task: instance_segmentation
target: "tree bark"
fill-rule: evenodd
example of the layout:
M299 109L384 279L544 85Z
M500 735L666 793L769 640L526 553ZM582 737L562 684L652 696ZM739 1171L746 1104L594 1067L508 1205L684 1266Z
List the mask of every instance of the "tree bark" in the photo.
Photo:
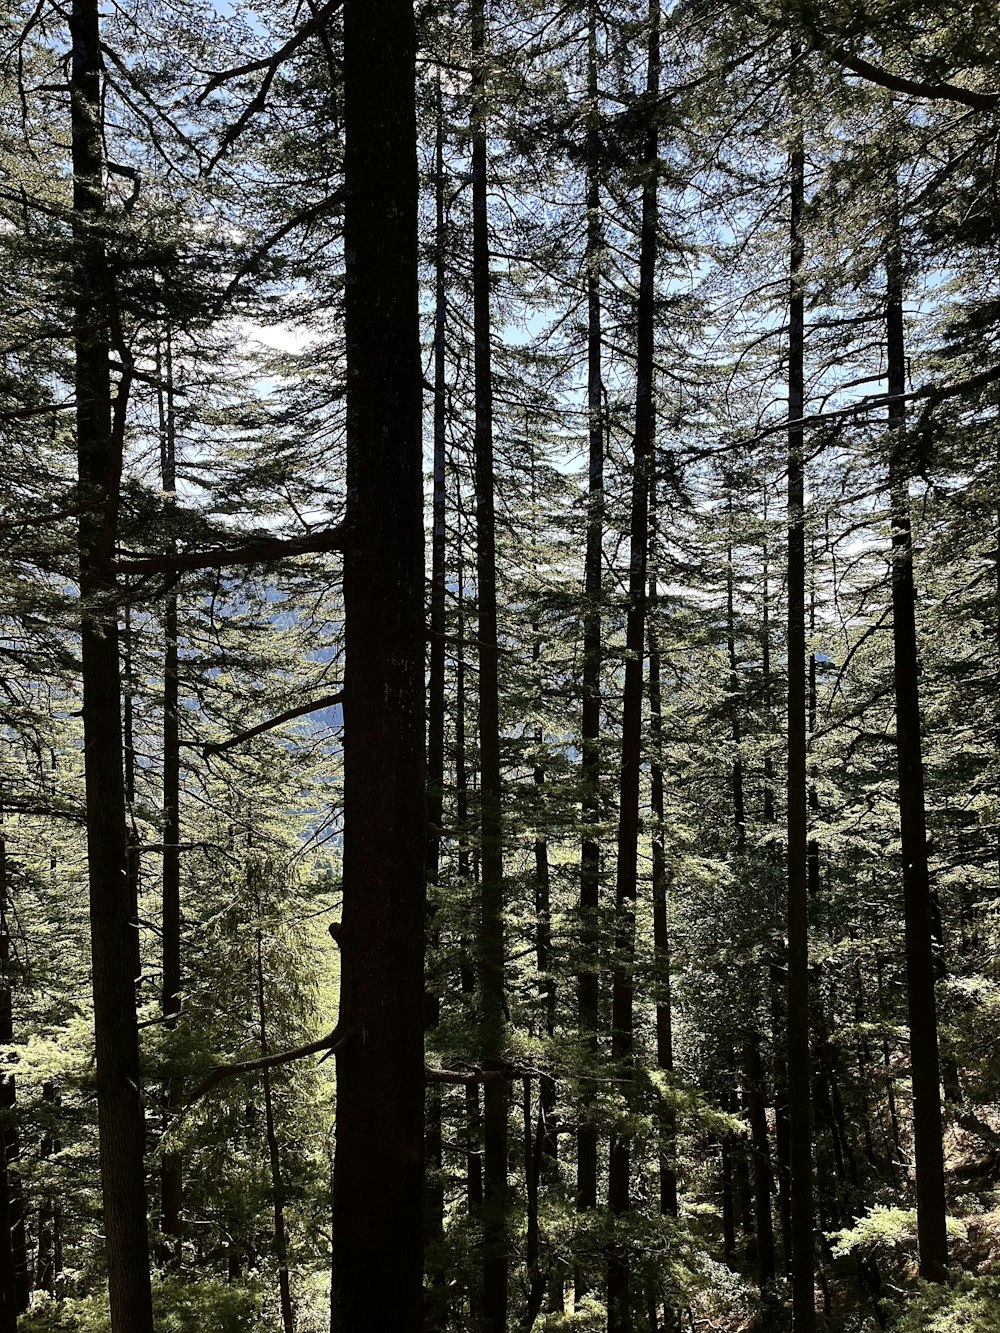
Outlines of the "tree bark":
M630 532L630 561L622 724L622 748L617 849L615 959L612 992L612 1059L623 1076L631 1069L633 1054L633 971L642 735L642 711L650 485L654 456L654 313L657 248L658 144L656 125L651 121L644 137L643 154L645 173L642 196L637 323L636 399ZM613 1240L609 1257L607 1290L608 1333L629 1333L633 1325L629 1253L623 1243ZM630 1145L627 1135L613 1130L610 1143L608 1197L611 1214L621 1216L630 1209ZM651 102L658 96L660 65L660 2L649 0L646 93Z
M439 881L440 848L444 803L445 642L446 630L446 380L445 343L447 312L445 261L444 132L441 76L439 71L436 83L435 110L435 281L432 532L428 683L427 766L428 845L427 853L428 915L428 945L433 958L440 932L435 924L436 903L433 896ZM432 1084L427 1091L426 1126L427 1179L425 1241L440 1242L444 1233L444 1193L441 1175L443 1159L442 1128L442 1092ZM425 987L425 1026L432 1033L440 1022L441 1000L433 981Z
M912 1086L919 1262L921 1276L930 1281L944 1282L948 1260L942 1124L930 880L928 868L923 765L921 741L912 539L910 519L905 406L900 399L905 390L905 351L903 317L902 256L895 202L886 265L887 287L887 338L888 420L890 436L889 482L892 517L892 589L896 743L903 870L907 993Z
M74 322L76 417L80 498L100 504L81 513L79 528L84 747L100 1164L112 1333L153 1333L144 1166L145 1139L135 993L138 926L131 901L125 807L116 577L113 568L128 370L119 385L113 420L109 344L115 302L100 229L104 212L99 17L97 0L74 0L71 21L72 46L71 99L75 263Z
M27 1308L30 1288L25 1229L24 1202L17 1166L20 1150L19 1134L15 1118L16 1096L15 1074L0 1075L0 1160L0 1330L4 1333L16 1333L19 1314ZM14 1042L11 938L9 928L9 886L5 836L0 832L0 1043L10 1045Z
M664 821L665 809L662 752L662 710L659 645L656 621L657 591L657 570L656 547L657 525L655 466L650 481L650 573L648 589L648 616L650 729L652 738L651 775L653 933L656 1020L657 1066L663 1072L672 1073L674 1068L669 935ZM659 1141L659 1182L660 1210L663 1215L676 1217L678 1213L677 1166L677 1116L673 1103L664 1105L660 1112Z
M600 209L600 157L597 67L597 9L595 0L589 0L588 9L586 176L587 227L585 261L588 310L588 407L589 453L586 548L584 582L581 775L583 832L580 874L580 966L577 979L578 1024L582 1041L591 1052L597 1051L599 1009L598 915L600 892L600 849L596 831L600 820L601 623L604 495L604 438L602 404L601 288L602 236ZM597 1132L584 1106L580 1106L577 1136L577 1210L584 1211L596 1209L598 1169ZM577 1302L586 1293L586 1280L578 1269L574 1282Z
M175 1026L180 1009L181 969L180 847L179 801L180 785L178 617L177 593L168 592L164 609L163 785L163 850L162 854L161 955L162 964L161 1009L169 1027ZM165 1153L160 1172L161 1229L165 1238L160 1259L165 1267L176 1269L181 1263L182 1162L178 1153ZM176 441L172 341L168 326L160 375L165 387L158 395L161 454L161 484L167 504L173 505L176 492ZM164 1129L169 1125L177 1100L169 1080L163 1091Z
M815 1333L814 1246L809 1020L807 832L804 473L802 426L794 425L788 431L788 673L787 912L787 1044L793 1316L793 1333ZM788 420L800 422L804 403L804 243L801 223L804 200L804 147L800 132L791 152L791 262Z
M423 1308L424 1104L423 979L426 845L424 701L424 607L421 366L419 350L414 15L408 0L344 0L345 197L348 539L344 555L345 651L344 839L340 1022L352 1035L338 1053L331 1318L332 1333L372 1333L420 1327Z
M775 1253L771 1207L772 1173L766 1115L766 1101L759 1033L754 1029L748 1036L745 1048L746 1102L751 1131L758 1280L762 1289L772 1285L775 1279Z
M481 1012L481 1059L484 1070L502 1072L506 1052L505 947L500 757L496 553L493 443L493 390L491 361L490 244L487 208L486 83L485 0L474 0L472 11L474 86L471 120L472 140L475 451L479 676L480 801L482 871L479 952ZM509 1086L503 1077L484 1082L483 1328L488 1333L506 1333L509 1265L507 1153Z
M263 1083L265 1118L265 1130L272 1187L275 1253L278 1267L279 1301L284 1333L294 1333L294 1320L287 1253L287 1237L284 1214L284 1191L279 1144L276 1130L270 1070L263 1070ZM262 1058L269 1055L263 960L262 930L258 927L256 941L256 973L260 1050Z

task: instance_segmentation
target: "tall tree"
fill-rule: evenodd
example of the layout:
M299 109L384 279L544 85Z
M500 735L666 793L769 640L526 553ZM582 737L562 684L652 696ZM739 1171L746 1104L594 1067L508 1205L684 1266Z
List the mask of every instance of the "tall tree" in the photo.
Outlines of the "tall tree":
M935 1282L945 1281L948 1258L937 1015L935 991L934 933L928 860L920 709L913 554L909 492L911 478L904 401L906 368L903 305L903 263L895 181L886 260L887 298L886 313L889 446L889 479L892 532L893 669L895 696L899 813L903 871L907 997L910 1040L918 1241L921 1276Z
M114 567L127 405L131 379L129 354L122 343L114 283L105 248L102 55L98 0L74 0L71 18L71 100L73 188L75 387L78 466L81 498L90 505L79 517L79 541L84 742L93 991L101 1174L112 1333L153 1333L144 1164L145 1133L136 1008L138 925L131 891L124 788L117 580ZM112 396L110 344L114 334L122 368L116 395Z
M345 213L347 381L347 538L344 554L344 597L346 622L342 959L340 1025L346 1039L337 1056L337 1134L334 1176L331 1326L335 1333L418 1328L422 1318L422 1238L424 1191L423 958L426 842L424 718L424 599L420 357L418 315L414 17L409 0L344 0Z
M639 291L636 315L636 389L629 538L629 570L616 879L615 963L612 996L612 1056L626 1072L633 1062L635 910L637 891L640 781L642 761L642 714L649 531L649 495L654 462L655 426L654 365L655 297L658 229L658 130L652 114L642 140L643 179L639 263ZM613 1245L608 1270L608 1333L626 1333L632 1326L629 1255L621 1240ZM620 1218L630 1208L630 1147L628 1134L619 1130L612 1133L609 1160L609 1207ZM660 92L660 2L649 0L645 93L651 107Z
M790 153L790 239L791 257L788 384L788 555L787 559L788 615L787 648L788 657L787 888L787 1050L793 1316L794 1333L812 1333L815 1327L813 1182L810 1081L809 966L808 958L807 787L804 457L804 288L805 258L803 227L805 153L802 134L798 131Z
M600 187L600 116L598 82L597 5L589 0L587 11L586 245L584 261L587 297L587 374L588 464L587 517L584 587L581 773L583 832L580 873L581 965L577 980L577 1007L581 1037L591 1051L596 1048L599 1017L598 918L600 879L600 846L595 831L601 810L600 767L602 596L604 506L604 423L602 407L602 352L601 307L602 233ZM577 1134L577 1209L596 1209L598 1168L597 1131L582 1107ZM577 1297L582 1297L585 1285L582 1275L577 1275Z
M473 100L471 110L472 152L473 327L474 341L476 552L478 631L481 862L479 962L481 1049L483 1067L489 1076L484 1085L483 1327L490 1333L506 1333L508 1292L507 1152L509 1085L503 1069L506 1042L504 876L502 837L494 452L493 447L493 382L491 360L490 247L488 211L486 0L472 0Z

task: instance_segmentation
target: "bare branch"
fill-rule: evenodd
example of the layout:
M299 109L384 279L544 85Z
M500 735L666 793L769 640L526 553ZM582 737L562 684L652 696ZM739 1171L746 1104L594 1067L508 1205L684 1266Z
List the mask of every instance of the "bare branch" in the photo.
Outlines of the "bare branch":
M330 1033L312 1042L252 1060L217 1066L195 1089L186 1099L185 1104L191 1105L220 1083L233 1077L275 1068L321 1052L332 1054L344 1047L351 1036L350 1030L342 1030L339 1023Z
M343 701L343 692L339 691L291 708L255 726L234 734L223 742L206 744L201 751L204 758L217 755L239 744L295 718L333 706Z
M141 558L125 558L113 562L112 567L117 573L131 575L171 574L203 569L213 569L236 565L247 565L272 562L302 554L342 550L344 543L344 530L342 524L337 526L291 538L263 538L240 547L218 548Z

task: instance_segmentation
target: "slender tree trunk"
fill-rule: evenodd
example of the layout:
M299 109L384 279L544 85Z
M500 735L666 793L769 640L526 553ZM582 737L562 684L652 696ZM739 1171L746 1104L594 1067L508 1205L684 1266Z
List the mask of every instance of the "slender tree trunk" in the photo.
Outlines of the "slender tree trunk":
M486 66L485 0L473 0L472 25L474 88L472 119L473 260L475 419L475 477L476 485L481 846L482 850L481 914L479 948L481 1008L481 1056L484 1069L498 1075L503 1072L506 1043L504 892L501 811L496 550L494 501L493 396L491 359L490 246L487 211ZM484 1082L483 1333L506 1333L508 1296L508 1248L507 1148L509 1087L506 1077L494 1077Z
M75 263L74 323L76 420L81 497L101 504L81 514L79 530L85 779L100 1161L112 1333L153 1333L145 1188L144 1129L135 992L138 926L130 899L125 806L116 579L113 567L129 369L125 366L112 413L109 343L114 315L114 297L100 232L104 207L98 0L74 0L71 19L72 45L71 97Z
M441 830L443 816L444 776L446 588L446 384L445 341L447 313L445 261L444 132L441 77L440 71L436 82L435 197L435 283L432 534L427 749L428 844L427 861L429 950L433 959L440 934L435 922L437 905L433 897L439 883ZM431 1084L427 1090L426 1127L427 1182L425 1242L440 1242L444 1233L444 1193L442 1177L442 1096L440 1086ZM431 1034L440 1023L441 1003L437 985L432 979L425 989L425 1026Z
M674 1068L667 888L664 823L665 811L662 753L662 711L659 646L656 620L657 592L656 538L657 534L656 480L654 467L650 482L650 573L648 591L649 694L652 744L651 773L653 935L655 982L657 1065L663 1072L672 1073ZM678 1212L677 1169L677 1117L673 1104L661 1108L659 1131L659 1189L661 1214L676 1217Z
M465 584L464 567L460 542L457 583L457 635L459 650L456 678L456 719L455 723L456 771L456 817L461 830L458 857L459 882L471 886L473 877L468 840L464 832L469 820L468 793L468 772L466 764L465 711L466 703L465 624L464 596ZM480 1147L481 1122L479 1086L471 1082L465 1086L467 1152L466 1169L466 1192L470 1217L476 1216L483 1202L482 1154ZM461 988L471 1021L475 1022L475 972L471 962L471 950L467 938L463 938L460 971ZM474 1317L478 1319L477 1294L470 1289L470 1305L474 1307Z
M331 1319L332 1333L370 1333L419 1328L423 1311L424 1111L423 980L426 849L424 694L425 659L421 373L419 348L414 15L409 0L344 0L344 35L348 533L344 551L345 651L344 841L340 1021L348 1039L337 1055L337 1112L334 1178Z
M787 1280L791 1273L791 1231L790 1158L787 1067L782 1037L786 1030L783 1015L785 975L780 962L772 957L768 966L771 1018L774 1048L773 1059L773 1077L775 1124L775 1170L777 1179L778 1213L782 1245L782 1273ZM769 547L765 537L762 559L763 571L762 631L762 667L764 699L769 739L771 734L771 677L769 591ZM764 822L769 826L775 825L773 764L769 747L764 756ZM767 520L767 500L765 492L764 512Z
M645 173L642 196L637 325L636 407L630 525L630 560L622 730L622 744L616 886L616 952L612 996L612 1058L623 1077L631 1071L633 1055L633 968L642 737L643 664L645 637L649 496L654 454L654 309L657 248L658 146L656 126L651 122L642 148ZM608 1269L608 1333L629 1333L633 1325L629 1250L618 1240L612 1244ZM614 1130L610 1142L608 1199L611 1213L620 1217L630 1209L630 1147L628 1135ZM650 0L646 92L651 101L658 95L660 63L660 2Z
M791 425L788 432L788 782L787 809L788 911L787 1026L793 1321L793 1333L813 1333L815 1327L813 1195L810 1090L807 849L804 474L802 426ZM791 259L789 374L789 421L801 421L804 404L804 245L802 229L804 194L804 151L801 133L791 152Z
M600 208L600 157L597 67L597 0L588 0L588 67L586 166L587 233L585 262L588 310L588 402L589 458L583 632L582 733L581 769L583 836L581 851L580 905L581 963L577 981L578 1018L581 1037L592 1053L597 1051L599 1013L598 913L600 893L600 851L596 829L600 821L601 610L602 592L604 487L604 439L602 405L601 289L602 235ZM584 1211L597 1208L598 1135L584 1105L580 1107L577 1137L577 1209ZM585 1277L578 1268L575 1279L575 1294L578 1304L586 1289Z
M61 1271L61 1239L62 1219L61 1208L56 1193L46 1192L39 1209L38 1248L34 1288L54 1295L56 1274ZM61 1144L52 1128L47 1127L42 1136L39 1149L40 1159L45 1161L61 1150ZM59 1095L54 1081L46 1081L42 1087L42 1098L54 1120L59 1104Z
M161 1009L169 1027L174 1027L180 1010L181 968L180 845L180 772L178 605L176 592L168 592L164 609L163 786L163 819L161 947L162 970ZM183 1197L182 1163L179 1153L166 1153L162 1161L160 1176L161 1206L161 1229L165 1238L160 1263L169 1268L178 1268L181 1260L181 1213ZM176 435L171 331L167 329L160 373L166 388L159 393L159 415L161 450L161 485L168 504L173 505L176 492ZM164 1129L168 1126L175 1109L175 1094L169 1080L163 1090Z
M291 1296L287 1249L287 1237L284 1214L284 1186L281 1167L280 1152L275 1122L270 1071L265 1069L263 1073L265 1128L272 1188L275 1251L278 1268L279 1298L284 1333L294 1333L294 1316ZM262 931L258 927L256 941L256 976L260 1048L262 1057L269 1054L263 961Z
M921 742L915 605L905 413L905 361L901 250L898 219L894 213L887 260L887 342L890 448L890 492L892 512L892 586L896 741L903 868L907 991L910 1039L919 1262L921 1277L938 1283L945 1280L948 1261L939 1061L930 891Z
M16 1093L15 1075L11 1072L0 1076L0 1161L0 1332L16 1333L18 1315L27 1308L30 1288L25 1229L24 1204L17 1164L20 1154L19 1133L15 1119ZM12 953L9 926L9 886L5 836L0 831L0 1044L9 1045L14 1041L13 1012L13 990L11 974Z
M775 1256L771 1202L772 1175L766 1113L766 1099L759 1033L754 1029L748 1037L744 1054L746 1075L746 1102L751 1131L757 1249L758 1280L762 1288L772 1285L775 1279Z
M736 1245L733 1167L733 1133L723 1135L721 1146L721 1172L723 1247L724 1260L728 1268L734 1272L736 1268Z

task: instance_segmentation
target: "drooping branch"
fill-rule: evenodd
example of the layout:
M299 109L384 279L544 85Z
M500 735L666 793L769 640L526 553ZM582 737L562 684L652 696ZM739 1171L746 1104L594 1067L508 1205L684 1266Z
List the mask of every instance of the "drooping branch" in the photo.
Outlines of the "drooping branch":
M222 742L206 744L201 751L204 758L220 754L237 745L293 719L342 703L344 691L338 691L286 710L255 726L234 734Z
M312 1042L251 1060L216 1066L185 1100L185 1104L191 1105L220 1083L233 1077L279 1067L321 1052L332 1054L343 1048L351 1036L350 1030L343 1030L339 1023L331 1032Z
M824 52L847 69L868 81L893 91L931 100L950 101L979 110L992 110L1000 106L1000 93L983 93L944 81L933 83L897 75L855 54L826 42L820 36L817 43Z
M344 530L342 524L333 527L291 538L262 538L239 547L224 547L157 556L120 559L114 562L112 568L119 574L135 575L172 574L196 570L271 562L301 554L342 550L344 542Z

